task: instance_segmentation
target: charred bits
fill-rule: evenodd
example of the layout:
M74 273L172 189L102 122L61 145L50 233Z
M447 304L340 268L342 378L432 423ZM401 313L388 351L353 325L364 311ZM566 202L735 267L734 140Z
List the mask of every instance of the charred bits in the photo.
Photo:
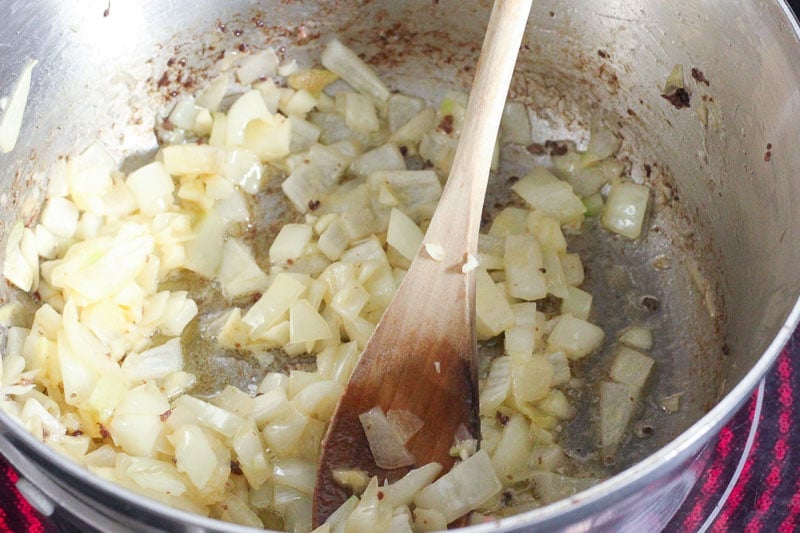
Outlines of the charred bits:
M710 86L710 83L703 72L695 67L692 67L691 72L692 77L699 83L705 84L706 86Z
M666 99L668 101L677 109L687 108L690 107L690 93L684 88L677 88L675 91L669 94L661 94L662 98Z

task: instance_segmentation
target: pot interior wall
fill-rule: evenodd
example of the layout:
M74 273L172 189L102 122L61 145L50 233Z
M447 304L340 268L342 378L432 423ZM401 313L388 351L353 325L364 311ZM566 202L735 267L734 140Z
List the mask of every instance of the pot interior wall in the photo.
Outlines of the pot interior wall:
M623 154L632 176L653 186L653 206L645 242L629 243L594 232L571 243L574 249L589 250L594 258L587 271L600 323L614 332L635 321L654 327L658 370L639 425L658 427L651 438L631 441L621 465L642 458L668 442L702 416L751 369L780 328L800 290L792 267L800 262L800 251L793 243L793 226L800 217L800 191L791 169L800 168L800 155L791 144L800 100L796 93L800 72L794 32L778 6L754 1L733 9L724 0L697 2L543 0L536 2L512 90L512 98L525 101L534 113L534 141L571 139L585 145L591 120L603 118L624 137ZM288 55L313 57L330 36L336 34L371 62L392 88L438 100L448 88L468 89L490 3L453 0L392 2L190 2L186 0L111 3L105 1L75 2L12 0L5 28L0 28L0 51L0 94L5 94L28 57L39 59L20 142L13 153L0 157L2 233L19 217L29 220L36 214L47 172L58 157L78 152L99 137L130 171L155 148L154 122L178 95L203 87L204 79L234 61L241 47L285 46ZM660 95L664 82L674 64L683 64L692 107L678 110ZM495 189L502 188L506 178L534 160L530 153L509 153L512 162L494 182ZM660 398L683 392L681 413L667 416L659 407ZM607 367L613 342L609 342L586 375L601 375ZM587 418L568 437L578 444L592 425ZM643 295L655 296L661 303L656 313L641 306ZM692 66L702 72L708 84L691 77Z

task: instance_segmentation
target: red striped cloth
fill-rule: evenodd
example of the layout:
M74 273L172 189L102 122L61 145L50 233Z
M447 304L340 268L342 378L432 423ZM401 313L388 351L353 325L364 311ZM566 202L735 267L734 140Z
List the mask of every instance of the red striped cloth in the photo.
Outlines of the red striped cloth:
M800 403L796 400L800 394L800 331L798 330L782 353L775 367L768 375L758 429L754 443L737 483L709 530L718 533L732 531L751 533L786 533L800 530L800 441L792 435L800 435ZM755 398L722 430L711 461L684 505L666 529L670 532L687 533L697 531L717 505L736 469L752 424L755 408ZM54 524L40 515L21 497L15 487L19 475L0 456L0 531L27 532L54 532L66 529L60 524Z

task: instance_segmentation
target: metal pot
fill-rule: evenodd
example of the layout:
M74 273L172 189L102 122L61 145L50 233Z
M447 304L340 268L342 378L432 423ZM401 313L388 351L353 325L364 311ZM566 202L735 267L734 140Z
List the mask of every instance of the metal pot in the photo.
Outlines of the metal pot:
M608 292L599 310L604 328L619 328L613 316L630 313L656 326L658 373L650 398L684 392L680 414L667 416L656 407L645 407L639 422L657 427L654 438L628 443L611 479L572 498L473 530L657 530L667 523L699 477L718 431L749 395L772 364L800 318L800 286L793 268L800 263L800 248L791 241L800 213L800 183L794 176L800 157L791 140L799 133L795 118L800 110L800 28L784 1L708 2L643 0L540 0L531 18L511 95L535 109L534 140L569 139L585 142L590 119L602 116L624 136L624 153L633 176L649 183L655 192L647 239L636 245L615 240L578 240L572 244L593 254L591 290ZM194 89L240 47L286 46L294 57L309 56L334 33L367 58L394 88L438 98L447 87L468 88L488 14L488 2L435 1L303 2L232 0L224 3L144 0L140 2L76 2L7 0L0 35L0 95L6 95L28 58L39 60L17 149L0 157L0 197L3 234L18 217L29 221L37 212L48 170L58 157L75 153L100 138L130 171L155 148L154 119L178 93ZM99 529L238 530L242 528L170 509L96 478L37 442L0 412L0 451L22 472L21 491L45 514L83 522ZM686 68L692 107L677 109L660 96L665 79L676 63ZM639 305L646 294L661 302L657 315ZM579 427L571 438L583 438Z

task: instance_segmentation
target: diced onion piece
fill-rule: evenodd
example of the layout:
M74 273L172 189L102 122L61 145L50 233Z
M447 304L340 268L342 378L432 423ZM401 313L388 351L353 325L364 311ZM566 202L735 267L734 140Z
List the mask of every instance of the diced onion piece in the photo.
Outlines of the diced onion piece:
M174 176L202 174L215 174L221 172L223 153L219 148L215 146L192 144L166 146L162 151L164 169Z
M511 234L515 235L525 233L528 225L529 210L521 208L511 207L507 207L500 211L493 220L489 233L491 235L500 235L505 236Z
M254 194L258 192L262 184L263 172L263 168L257 155L250 151L245 149L240 148L227 151L225 162L223 170L223 176L232 183L248 194Z
M356 176L365 178L370 174L377 171L400 170L406 170L406 163L404 158L396 144L392 143L388 143L364 153L357 157L351 164L350 169Z
M571 419L575 414L575 410L570 403L567 397L561 390L553 389L547 397L535 403L537 407L546 413L557 417L561 419Z
M502 485L495 474L489 456L483 449L467 459L456 465L446 474L430 485L421 490L414 498L414 503L419 507L438 510L444 514L447 524L479 506L502 489Z
M604 336L603 330L593 324L567 314L562 316L548 338L548 343L556 349L564 350L571 359L576 359L581 358L591 353L599 347L602 343Z
M387 243L395 249L404 257L410 261L414 258L422 242L424 236L422 232L412 219L396 208L392 208L390 215L389 224L387 232Z
M212 477L219 469L218 457L209 438L198 425L188 424L175 429L169 437L170 441L175 449L176 464L178 471L186 473L193 485L199 489L203 489L211 481Z
M480 414L483 416L493 416L495 411L505 400L510 390L511 384L511 357L507 356L502 356L493 360L490 369L489 374L480 393Z
M448 521L445 515L437 509L429 509L420 507L416 507L413 514L413 522L414 530L422 532L430 532L446 530Z
M348 533L371 533L377 531L388 531L392 518L392 508L388 501L384 496L385 489L378 486L378 480L374 476L362 495L360 500L347 519L343 530Z
M637 349L644 350L650 350L653 345L653 339L652 332L650 329L642 327L629 327L619 337L620 342Z
M321 134L321 129L317 126L301 117L297 114L291 114L288 118L290 133L290 143L289 148L292 153L295 153L310 149L318 141Z
M546 214L564 223L575 219L584 213L586 209L581 200L573 193L572 188L568 183L561 181L543 167L536 167L526 176L513 185L512 189L530 205Z
M175 466L168 462L146 457L136 457L125 454L117 454L115 467L118 472L123 472L129 478L142 488L149 489L170 495L179 496L185 493L187 488Z
M398 435L400 441L404 444L423 427L424 424L422 420L410 411L401 409L390 409L386 414L387 419L394 432Z
M533 235L528 234L506 235L504 259L506 279L506 289L511 296L529 301L537 300L545 297L548 291L547 280L541 270L543 266L543 256L538 241Z
M233 298L244 295L262 293L268 286L269 282L267 276L260 268L256 262L250 249L243 243L236 239L230 238L225 241L222 252L222 258L217 275L225 298Z
M314 464L305 460L294 458L283 458L274 462L273 466L272 481L274 483L290 487L309 495L313 493L316 477L316 468Z
M330 304L332 309L338 313L342 318L353 319L357 317L370 299L370 295L362 285L355 281L343 288L335 294Z
M196 105L203 107L213 113L217 111L222 100L228 89L228 77L225 75L221 75L213 80L197 97L195 100Z
M225 226L222 220L216 212L212 211L204 214L194 229L194 238L185 245L185 267L209 279L214 278L217 273L222 257L222 252L225 239Z
M475 270L480 264L477 258L471 254L467 253L467 258L463 265L461 269L462 273L466 274Z
M329 421L345 389L335 381L323 380L306 386L292 398L292 402L301 413L315 418L324 422Z
M319 249L326 257L332 261L336 261L347 247L350 241L341 224L337 219L320 234L317 244Z
M476 271L476 318L479 338L490 338L513 326L515 321L513 312L503 290L496 285L486 270L481 268Z
M577 318L584 320L588 319L591 310L592 300L592 295L576 287L570 286L566 288L567 296L562 300L561 313L566 313L571 314Z
M583 283L585 275L583 265L579 254L568 253L570 254L562 254L560 257L562 271L564 272L564 278L567 284L577 287Z
M236 453L236 458L243 473L251 487L258 489L269 477L272 473L269 462L264 452L264 447L253 423L242 425L231 440L231 447Z
M360 420L370 446L370 450L378 467L386 469L394 469L414 464L414 457L405 447L400 438L392 428L381 407L377 406L359 415Z
M609 376L615 381L630 385L636 390L640 390L646 382L654 363L654 360L638 351L626 346L621 345L616 348L616 354L609 372Z
M499 480L507 487L527 477L532 447L532 443L529 436L529 423L524 415L514 414L508 420L503 428L502 435L492 454L492 465Z
M76 233L79 216L79 211L73 202L67 199L59 197L55 197L49 199L43 208L39 220L41 225L45 227L49 232L55 236L65 238L70 238Z
M674 92L678 89L684 88L684 72L682 64L676 64L670 72L666 80L664 88L664 94L670 94Z
M386 102L391 93L372 69L351 50L338 40L333 38L328 44L321 54L321 62L326 68L340 76L346 82L361 93L369 96L381 102Z
M133 381L161 378L183 369L183 356L181 347L180 338L174 338L157 347L151 348L140 353L129 353L123 362L121 367L127 378Z
M370 478L367 472L360 470L347 470L338 469L331 472L335 483L344 488L348 489L355 494L361 494L367 486L369 484Z
M301 89L296 91L286 104L285 109L286 113L290 115L304 116L316 106L317 102L316 98L308 91L304 89Z
M293 121L281 115L274 115L263 118L257 118L248 122L245 127L242 140L239 144L253 152L263 161L275 161L287 156L291 152L292 130ZM228 144L234 144L231 139L227 139ZM227 121L230 125L230 116ZM230 126L227 130L230 134Z
M431 170L382 171L369 174L367 181L373 191L383 184L387 185L400 202L403 212L413 220L418 221L425 219L429 220L432 216L442 191L442 187L435 171Z
M563 352L558 351L547 354L546 357L553 369L552 386L557 386L568 382L571 377L571 373L569 365L569 361Z
M531 126L528 111L525 105L519 102L507 102L503 111L500 129L500 136L502 141L508 143L513 143L527 146L532 140Z
M435 261L440 262L444 260L446 256L446 252L444 248L441 244L435 243L425 243L424 247L429 257Z
M600 422L600 443L604 457L613 457L632 418L638 401L638 390L631 385L622 383L603 381L600 385L600 398L599 402Z
M389 96L387 103L387 121L390 130L394 132L407 123L426 107L425 101L420 98L400 93L394 93Z
M0 150L4 153L8 153L14 149L21 129L23 116L27 103L31 82L32 71L38 60L29 60L26 64L13 90L0 122Z
M231 107L227 114L227 125L226 140L229 145L242 145L245 139L245 130L250 122L257 120L269 121L273 114L269 111L262 95L258 90L251 90L238 97Z
M292 303L289 309L290 323L290 344L302 343L328 339L332 336L331 330L324 318L319 313L305 298Z
M185 130L189 130L193 129L197 117L202 108L196 105L195 104L192 99L185 99L178 102L174 107L170 114L168 119L170 123L178 128Z
M167 399L151 381L144 384L124 392L122 400L117 407L114 416L109 425L109 431L116 445L120 446L126 453L138 456L155 457L159 441L162 437L162 431L165 425L160 416L171 408ZM123 384L117 383L118 387Z
M632 239L638 238L641 233L650 195L648 187L631 182L622 182L613 186L609 195L601 218L604 226L611 231Z
M393 533L413 533L412 523L413 521L411 512L407 506L400 506L393 509L392 519L390 527L390 531Z
M425 134L431 130L435 122L436 116L435 110L429 107L425 107L416 115L394 132L391 137L392 142L405 147L412 153L416 152L417 148Z
M293 73L287 77L287 84L292 88L299 91L303 89L314 95L319 93L338 78L338 75L327 69L311 68L313 69L300 70Z
M302 254L305 248L311 240L313 234L313 230L311 226L304 224L287 224L283 226L270 247L269 252L270 262L274 264L283 264L288 262L297 260Z
M589 166L576 169L574 173L568 174L565 179L572 185L576 194L584 198L584 204L587 208L587 216L595 216L599 211L596 206L592 206L592 212L588 213L590 208L588 198L597 193L608 183L613 182L621 177L624 171L624 165L619 161L615 159L607 159L596 162ZM583 154L584 159L588 154L588 152ZM602 201L599 207L602 208Z
M348 127L356 131L368 133L377 131L380 127L380 125L373 102L369 97L355 93L345 93L345 121Z
M251 336L257 339L259 334L266 331L278 321L289 309L292 303L297 300L306 289L306 286L290 274L281 273L276 276L267 290L241 319L251 330Z
M553 370L552 366L546 358L540 355L533 355L520 357L512 357L512 384L514 396L518 405L523 405L528 402L538 400L547 396L552 384Z
M584 165L589 165L599 161L604 160L616 154L621 145L621 141L608 126L602 123L598 123L592 128L587 149L581 158Z
M331 531L337 532L344 531L344 525L347 519L359 503L359 498L356 496L351 496L338 508L328 517L324 525L328 525Z
M180 407L186 410L193 415L198 422L204 426L214 430L226 437L232 437L236 432L245 422L243 418L235 414L204 401L188 395L184 395L177 399L173 404L174 409Z
M275 75L277 70L279 59L273 48L267 48L252 55L248 56L242 61L242 65L237 69L236 74L240 83L244 85L248 85L261 78L270 77Z
M70 247L63 259L52 271L51 278L54 286L72 290L87 302L94 302L112 295L119 291L133 281L143 268L154 248L154 240L147 228L133 223L125 223L114 237L101 237L77 243Z
M34 278L34 270L21 250L21 243L24 235L27 229L23 226L22 222L16 222L9 233L6 248L3 266L3 276L10 282L25 292L32 289Z
M436 479L442 470L442 466L438 463L433 462L410 471L403 477L386 488L387 497L392 506L396 507L410 504L417 493Z
M164 211L173 201L172 193L175 188L171 177L162 163L156 161L140 168L129 175L126 182L134 197L141 212L151 215Z
M91 145L78 156L69 160L68 167L69 192L72 200L80 209L93 213L102 213L106 206L106 202L103 197L111 190L113 185L112 174L117 166L116 162L102 143L96 142Z

